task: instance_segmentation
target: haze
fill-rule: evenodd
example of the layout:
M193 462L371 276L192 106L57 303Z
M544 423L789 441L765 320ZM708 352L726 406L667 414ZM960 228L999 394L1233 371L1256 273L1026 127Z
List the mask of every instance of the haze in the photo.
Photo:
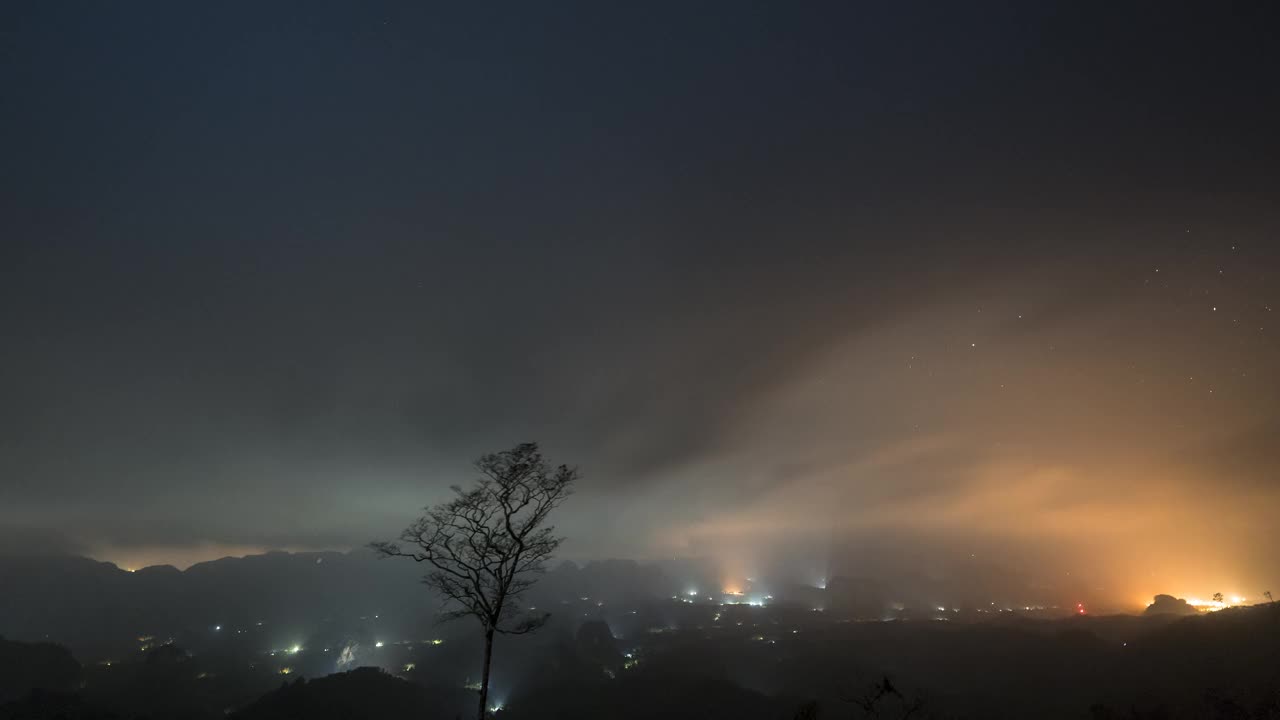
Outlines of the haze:
M1265 17L1107 12L1106 22L1077 6L988 9L965 5L926 14L896 7L522 5L517 7L86 5L35 4L5 9L0 179L0 546L80 552L131 569L282 549L346 550L389 536L472 474L479 454L531 439L584 476L558 520L566 558L713 559L727 582L765 572L811 583L836 569L947 572L984 562L1135 610L1157 593L1258 597L1278 582L1280 320L1275 65Z

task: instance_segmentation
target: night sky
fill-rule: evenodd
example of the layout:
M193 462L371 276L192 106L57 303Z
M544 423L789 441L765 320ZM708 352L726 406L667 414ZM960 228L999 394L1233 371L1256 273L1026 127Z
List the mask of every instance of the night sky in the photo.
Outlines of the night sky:
M884 558L978 556L1056 577L1074 571L1128 601L1156 592L1257 595L1280 584L1280 213L1280 23L1273 9L1072 3L761 3L4 3L0 28L0 546L73 550L128 566L195 561L268 549L346 549L395 534L424 504L443 498L480 453L536 439L553 460L579 464L585 480L559 518L567 558L713 556L737 573L784 555L817 570L833 545L873 548Z

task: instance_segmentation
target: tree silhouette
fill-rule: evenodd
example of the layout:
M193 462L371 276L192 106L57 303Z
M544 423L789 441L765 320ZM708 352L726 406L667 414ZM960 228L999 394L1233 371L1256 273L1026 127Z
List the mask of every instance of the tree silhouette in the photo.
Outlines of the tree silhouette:
M1265 591L1264 590L1263 595L1267 600L1269 604L1270 603L1274 602L1272 597L1272 593L1269 591Z
M881 681L873 683L867 691L857 696L844 698L853 703L862 713L862 717L878 719L893 716L897 720L909 720L912 716L921 711L922 703L918 698L912 699L903 694L892 682L886 674Z
M400 534L400 543L376 542L370 546L385 557L407 557L432 567L422 582L441 593L452 609L443 615L446 620L472 615L481 623L484 633L484 654L478 717L482 720L486 717L494 634L525 634L542 627L549 616L520 614L516 600L531 587L562 540L546 522L550 513L568 496L577 477L577 469L562 465L552 469L542 456L536 443L524 443L505 451L484 456L474 463L482 476L468 490L453 485L454 499L424 510L424 514Z
M1215 603L1223 603L1224 599L1223 595L1220 591L1213 594L1212 599Z

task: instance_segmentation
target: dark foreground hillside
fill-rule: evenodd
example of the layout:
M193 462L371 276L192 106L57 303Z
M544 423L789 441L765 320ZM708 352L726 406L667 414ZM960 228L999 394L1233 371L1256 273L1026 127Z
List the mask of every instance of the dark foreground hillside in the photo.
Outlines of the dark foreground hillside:
M342 720L360 718L420 718L461 716L474 711L471 694L462 689L429 689L390 675L375 668L361 668L312 680L301 679L285 685L229 716L234 720L289 720L293 718L313 718L317 720Z
M628 640L615 638L602 622L584 622L575 633L548 636L527 660L535 669L495 689L494 716L511 720L664 719L732 718L736 720L855 718L1026 718L1279 720L1280 716L1280 604L1191 616L1077 618L1047 622L1007 616L983 623L831 621L752 608L726 610L717 622L651 632ZM370 667L306 678L232 657L191 654L173 645L161 645L110 667L80 665L55 645L0 643L6 702L0 706L0 719L153 720L230 717L239 720L380 720L472 717L475 693L449 677L446 666L406 664L394 672Z
M81 680L81 666L66 649L52 643L28 643L9 641L0 635L0 703L21 698L36 688L57 691L70 691L78 688Z

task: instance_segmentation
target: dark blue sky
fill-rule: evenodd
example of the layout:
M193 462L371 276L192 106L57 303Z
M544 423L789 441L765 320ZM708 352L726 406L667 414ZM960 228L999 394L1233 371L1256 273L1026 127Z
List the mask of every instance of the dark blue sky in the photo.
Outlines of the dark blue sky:
M0 525L18 544L37 536L131 563L270 547L349 547L391 531L465 472L470 457L526 439L542 440L554 458L581 463L587 479L568 527L583 553L655 554L806 536L797 517L820 507L831 525L903 539L1060 547L1059 536L1106 525L1103 546L1156 548L1115 560L1124 571L1169 551L1190 515L1146 513L1153 499L1190 511L1198 487L1221 487L1210 502L1232 552L1253 542L1276 503L1277 340L1267 321L1276 298L1280 101L1274 15L1265 9L1066 3L546 3L14 3L0 11L0 331ZM1246 551L1234 566L1208 554L1194 562L1243 585L1276 569ZM1010 509L988 494L1022 479L1043 490Z

